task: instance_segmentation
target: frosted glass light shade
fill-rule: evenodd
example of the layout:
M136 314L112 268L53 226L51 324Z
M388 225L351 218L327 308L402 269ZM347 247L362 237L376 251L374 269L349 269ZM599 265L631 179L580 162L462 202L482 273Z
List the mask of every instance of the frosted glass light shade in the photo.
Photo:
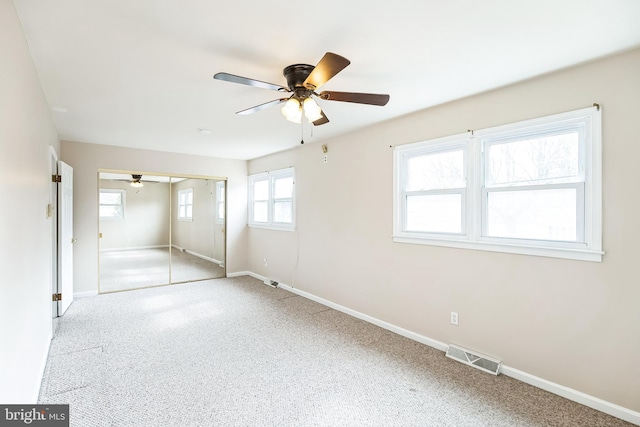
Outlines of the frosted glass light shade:
M286 119L295 123L301 123L302 112L302 108L298 100L294 98L290 98L281 109L282 114L284 115Z
M308 122L313 122L321 118L322 118L322 110L315 101L310 97L305 99L303 105L305 117L310 121Z

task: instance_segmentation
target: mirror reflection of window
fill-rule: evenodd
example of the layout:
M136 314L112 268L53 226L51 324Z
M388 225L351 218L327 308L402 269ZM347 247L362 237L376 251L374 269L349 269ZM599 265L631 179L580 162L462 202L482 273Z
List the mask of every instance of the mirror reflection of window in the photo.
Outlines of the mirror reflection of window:
M101 188L99 194L99 214L101 219L124 219L125 198L126 192L121 189L105 189Z
M216 184L216 221L223 224L225 216L225 181L217 181Z
M193 214L193 188L185 188L187 189L180 190L178 194L178 218L181 220L192 220Z

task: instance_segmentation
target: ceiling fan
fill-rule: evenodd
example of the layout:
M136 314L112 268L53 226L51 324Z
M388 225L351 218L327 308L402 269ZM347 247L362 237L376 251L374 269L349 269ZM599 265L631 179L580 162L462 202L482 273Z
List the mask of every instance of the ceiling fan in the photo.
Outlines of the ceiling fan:
M285 103L281 111L286 119L296 123L300 123L303 115L316 126L328 123L329 119L315 101L314 97L324 100L348 102L381 106L386 105L389 100L389 95L364 93L327 91L316 93L317 89L350 64L349 60L337 54L327 52L316 66L305 64L294 64L284 68L283 74L287 82L287 87L222 72L215 74L214 79L284 92L292 93L290 96L271 101L237 112L242 115L250 114L278 104Z

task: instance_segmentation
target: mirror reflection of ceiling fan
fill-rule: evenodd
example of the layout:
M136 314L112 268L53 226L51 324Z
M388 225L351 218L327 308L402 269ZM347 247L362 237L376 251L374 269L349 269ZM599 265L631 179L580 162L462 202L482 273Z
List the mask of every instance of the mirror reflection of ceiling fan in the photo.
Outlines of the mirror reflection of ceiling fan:
M135 188L139 188L144 186L144 183L158 183L159 181L148 180L144 180L142 179L142 175L138 174L132 174L130 179L114 179L114 181L120 181L129 182L131 186Z
M309 122L316 126L328 123L329 120L314 98L325 100L356 103L381 106L385 106L390 99L389 95L364 93L327 91L316 93L317 89L350 64L350 60L328 51L316 66L305 64L295 64L284 68L283 74L287 81L287 87L222 72L215 74L214 79L284 92L291 93L291 96L278 99L243 110L237 112L236 114L250 114L278 104L285 103L281 111L287 120L297 123L301 123L302 115L306 117Z

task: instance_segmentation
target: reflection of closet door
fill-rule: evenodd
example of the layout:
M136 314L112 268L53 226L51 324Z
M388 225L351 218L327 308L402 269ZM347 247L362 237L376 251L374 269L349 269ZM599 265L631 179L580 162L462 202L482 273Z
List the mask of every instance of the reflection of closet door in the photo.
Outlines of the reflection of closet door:
M178 283L224 277L226 274L224 266L224 218L219 218L217 214L221 202L224 203L224 190L220 192L220 186L215 179L171 177L171 198L172 202L171 227L171 283Z
M99 292L104 293L170 284L170 185L168 177L142 175L141 185L132 186L133 176L139 174L116 174L101 172L99 182L99 219L100 247Z

